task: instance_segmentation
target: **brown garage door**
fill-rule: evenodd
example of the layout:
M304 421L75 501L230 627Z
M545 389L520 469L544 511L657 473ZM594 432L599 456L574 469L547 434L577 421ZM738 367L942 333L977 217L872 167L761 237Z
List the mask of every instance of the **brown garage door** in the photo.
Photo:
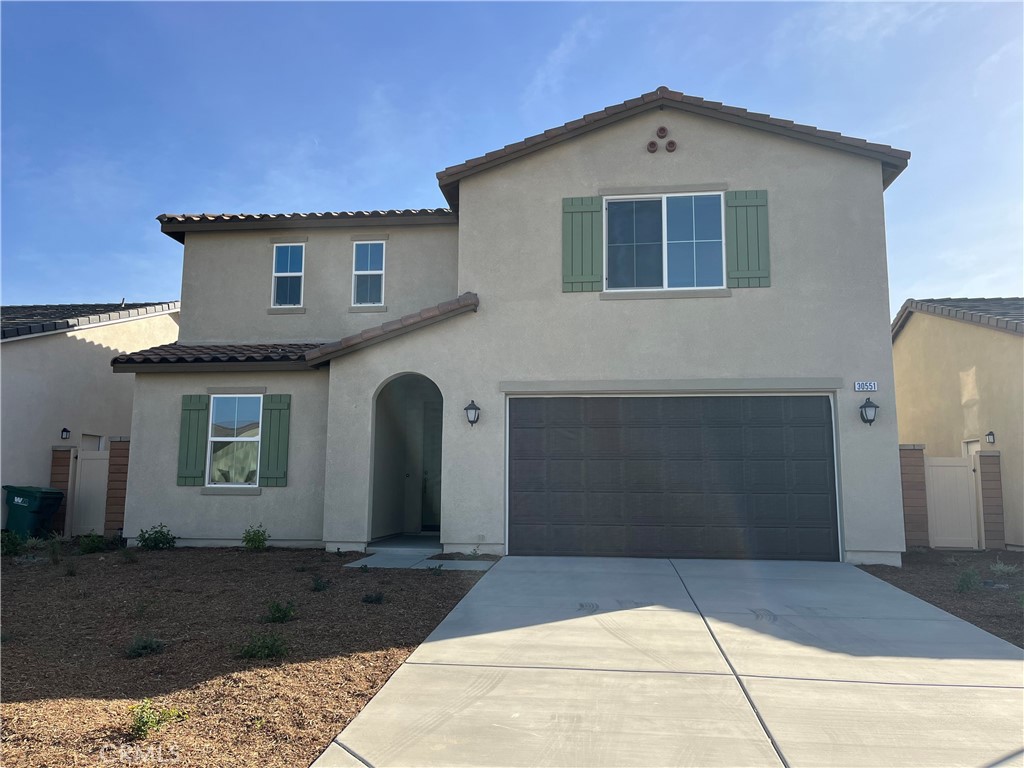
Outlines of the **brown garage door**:
M509 405L509 553L513 554L838 560L838 547L834 459L830 401L825 396L724 396L720 397L585 397L511 398Z

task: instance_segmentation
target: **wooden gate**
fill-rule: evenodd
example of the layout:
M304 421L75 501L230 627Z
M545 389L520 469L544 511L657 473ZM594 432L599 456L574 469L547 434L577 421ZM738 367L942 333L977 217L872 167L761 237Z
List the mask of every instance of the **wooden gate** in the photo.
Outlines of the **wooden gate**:
M83 535L91 533L104 534L105 528L109 451L93 451L79 450L71 513L70 536Z
M957 458L925 457L925 477L928 506L928 530L930 547L970 549L980 549L977 506L976 476L973 457Z

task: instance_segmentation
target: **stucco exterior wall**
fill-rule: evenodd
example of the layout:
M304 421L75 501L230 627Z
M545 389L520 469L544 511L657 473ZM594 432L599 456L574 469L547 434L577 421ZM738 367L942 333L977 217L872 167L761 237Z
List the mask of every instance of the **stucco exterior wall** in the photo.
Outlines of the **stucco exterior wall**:
M893 343L900 442L924 444L926 456L961 457L963 441L980 439L982 450L995 449L1001 453L1006 544L1024 547L1024 378L1024 337L915 311ZM996 444L986 445L984 436L990 430L996 434Z
M275 546L298 545L313 546L320 545L322 529L327 396L327 372L247 374L137 374L124 530L127 538L160 523L167 524L182 546L211 545L239 545L245 528L263 522ZM203 495L203 487L176 486L182 394L206 394L209 387L266 387L266 394L291 394L288 486L260 488L260 495Z
M176 341L178 334L178 318L176 313L146 316L125 321L48 335L29 336L0 342L0 384L2 415L0 470L3 484L48 486L50 477L51 447L59 444L65 447L80 446L82 433L101 437L127 436L131 430L133 375L113 373L109 362L116 355ZM61 441L60 432L66 426L71 432L70 440Z
M345 336L456 297L457 225L446 225L433 225L242 232L189 233L186 238L183 268L181 341L190 342L335 341ZM352 312L353 238L365 240L386 236L384 294L385 311ZM302 314L270 314L274 243L302 242L305 246Z
M365 541L370 465L368 452L351 450L352 437L371 431L372 395L387 378L408 370L431 377L444 396L442 543L499 546L504 544L505 396L499 382L550 382L563 393L606 382L608 392L629 391L630 382L675 380L665 391L717 392L757 379L749 390L762 391L766 379L779 391L828 379L835 399L842 538L846 560L897 562L904 543L889 327L881 172L877 162L716 121L669 111L644 114L461 181L458 290L479 293L480 311L340 359L332 364L328 465L340 470L328 474L325 540ZM772 288L734 289L730 297L602 301L597 293L561 293L561 198L685 187L712 183L731 190L768 189ZM880 417L870 429L859 420L858 406L865 396L853 392L854 380L877 380ZM648 154L646 145L661 124L680 145L675 154ZM484 409L479 425L470 429L461 409L472 398Z

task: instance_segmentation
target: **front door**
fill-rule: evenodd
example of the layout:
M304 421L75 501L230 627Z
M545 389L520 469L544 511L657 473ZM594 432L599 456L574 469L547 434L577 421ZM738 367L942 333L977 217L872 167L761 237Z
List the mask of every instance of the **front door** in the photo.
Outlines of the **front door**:
M440 531L441 459L442 404L428 402L424 404L423 419L423 467L422 490L422 520L421 527L423 531Z

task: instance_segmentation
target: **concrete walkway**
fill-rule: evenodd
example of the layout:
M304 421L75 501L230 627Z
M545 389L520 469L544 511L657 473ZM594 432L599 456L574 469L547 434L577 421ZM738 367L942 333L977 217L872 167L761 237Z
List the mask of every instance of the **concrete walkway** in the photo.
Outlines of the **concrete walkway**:
M831 563L506 557L491 569L317 760L314 767L504 766L792 766L1023 766L1024 666L1021 650L851 566Z

